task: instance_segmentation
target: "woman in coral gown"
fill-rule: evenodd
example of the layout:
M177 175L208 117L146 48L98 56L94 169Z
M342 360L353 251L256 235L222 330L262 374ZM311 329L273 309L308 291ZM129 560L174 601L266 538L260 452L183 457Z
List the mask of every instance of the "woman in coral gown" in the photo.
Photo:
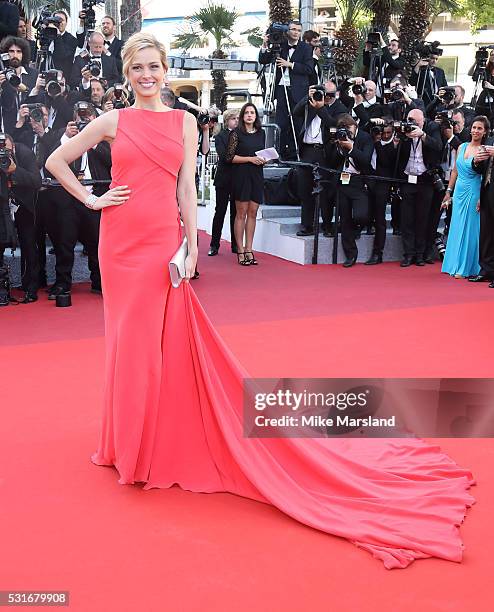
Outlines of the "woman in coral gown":
M304 524L347 539L382 560L387 568L405 567L415 559L434 556L460 562L463 550L458 528L473 500L467 490L474 481L470 472L458 466L437 447L415 439L345 439L243 438L242 417L244 372L212 326L188 282L172 289L167 271L168 263L181 241L179 207L189 244L196 245L196 196L194 178L197 139L195 119L186 112L168 109L160 102L160 89L167 69L165 48L151 34L139 33L129 38L123 54L124 72L137 98L134 107L107 112L56 151L46 165L71 194L95 209L102 209L100 259L104 301L106 345L106 373L102 433L97 452L91 458L95 464L117 467L120 484L145 483L145 489L170 487L176 484L186 490L198 492L229 492L273 505ZM104 138L112 142L113 180L110 191L100 198L90 197L70 171L68 164ZM186 260L187 277L192 276L198 253L194 246Z

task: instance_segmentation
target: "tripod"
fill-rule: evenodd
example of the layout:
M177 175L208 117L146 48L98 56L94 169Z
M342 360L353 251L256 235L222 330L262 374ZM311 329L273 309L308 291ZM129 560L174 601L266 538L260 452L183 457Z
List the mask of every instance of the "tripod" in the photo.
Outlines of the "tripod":
M376 92L378 97L383 98L384 96L384 78L381 61L377 62L382 58L383 53L381 48L373 48L370 52L370 61L368 79L374 81L376 84Z
M486 79L486 66L479 67L478 64L474 70L474 74L477 74L476 83L475 82L474 92L471 99L470 106L475 107L480 94L483 89L483 83Z
M280 54L280 47L274 47L271 51L273 57L268 69L264 68L261 78L264 77L266 85L265 90L264 101L263 101L265 112L263 116L263 123L266 124L269 122L269 116L274 112L274 103L276 88L276 60ZM290 119L291 128L296 154L297 160L300 161L299 149L296 134L290 102L285 78L287 67L282 70L282 80L288 114Z

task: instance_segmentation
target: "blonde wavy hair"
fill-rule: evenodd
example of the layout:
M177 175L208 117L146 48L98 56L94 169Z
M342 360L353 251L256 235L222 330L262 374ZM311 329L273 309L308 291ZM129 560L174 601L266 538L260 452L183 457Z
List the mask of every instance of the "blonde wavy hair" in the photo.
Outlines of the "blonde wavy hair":
M122 50L123 69L123 73L125 77L126 83L130 82L128 76L130 71L130 67L136 54L141 51L148 48L154 48L159 52L161 63L166 73L168 70L167 55L165 46L152 34L145 32L138 32L129 37L129 38L125 43Z

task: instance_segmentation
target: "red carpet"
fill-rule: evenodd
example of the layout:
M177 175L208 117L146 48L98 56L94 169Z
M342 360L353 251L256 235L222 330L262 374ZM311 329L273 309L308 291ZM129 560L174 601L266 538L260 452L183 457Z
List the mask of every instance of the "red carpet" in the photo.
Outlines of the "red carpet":
M441 445L459 464L472 470L479 485L470 490L477 500L461 529L466 551L462 565L434 559L418 561L404 571L388 571L377 561L348 542L300 525L274 508L227 494L193 494L179 489L143 491L138 487L120 486L114 470L94 467L88 458L95 449L99 424L103 358L102 299L89 293L87 284L74 287L72 308L58 309L43 295L38 303L0 309L2 424L0 431L0 590L69 590L72 610L88 612L161 611L310 611L345 610L483 612L492 609L492 597L488 582L493 573L494 548L492 535L494 442L490 440L441 440ZM239 267L225 247L216 258L203 257L208 239L202 239L201 278L193 285L216 327L249 372L254 376L493 377L494 290L442 275L438 265L402 270L397 264L343 269L339 266L302 267L260 254L258 267Z

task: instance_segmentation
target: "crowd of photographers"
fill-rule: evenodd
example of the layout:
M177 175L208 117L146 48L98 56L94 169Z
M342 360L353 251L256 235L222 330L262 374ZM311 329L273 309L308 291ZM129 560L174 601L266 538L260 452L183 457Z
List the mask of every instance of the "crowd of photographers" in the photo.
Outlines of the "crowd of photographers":
M46 235L51 240L56 260L56 281L48 290L48 299L70 294L76 242L82 242L90 271L92 293L101 293L101 282L97 255L100 215L82 205L54 181L45 168L46 160L56 147L74 136L99 115L111 110L128 107L132 102L131 95L123 85L121 48L123 43L115 36L115 20L110 16L104 16L97 32L92 0L84 0L75 37L67 31L67 14L63 11L42 14L38 22L35 41L29 39L28 24L16 14L17 28L13 32L14 4L0 2L0 286L0 305L7 305L12 301L8 268L5 261L5 250L19 246L21 253L22 303L36 302L39 288L47 287L46 268ZM72 164L73 171L87 187L88 191L100 195L109 188L111 177L111 157L109 143L101 143ZM171 90L164 89L163 102L174 108L186 108L198 116L199 152L205 155L209 150L209 134L214 118L205 110L176 98ZM3 12L3 4L9 9L8 21Z
M285 26L270 26L259 55L259 63L265 66L266 108L276 101L276 122L281 128L280 157L285 160L296 159L330 169L323 174L323 189L319 200L324 236L333 235L336 202L338 206L342 245L346 256L344 267L352 267L358 258L357 241L362 230L374 235L374 250L367 264L381 264L386 237L386 207L391 203L393 233L403 236L403 267L432 263L445 252L443 237L438 231L445 189L454 167L459 144L470 140L470 126L478 113L494 119L494 52L479 50L470 74L476 83L476 107L464 104L465 89L460 85L448 85L443 70L436 65L441 52L437 42L417 44L418 62L407 80L398 40L385 41L380 33L370 33L362 55L366 76L341 79L334 72L332 53L341 41L325 38L310 30L302 34L302 26L296 19ZM15 246L17 236L21 250L22 304L37 301L39 287L46 287L46 235L51 239L56 257L56 279L48 294L50 300L70 293L76 241L83 243L91 276L91 292L102 293L97 257L99 214L87 209L55 183L43 165L54 149L79 132L101 113L131 105L133 99L122 83L122 42L115 36L114 18L105 15L97 32L93 7L96 0L84 0L75 37L67 31L66 12L42 13L33 42L27 22L11 12L14 5L0 1L0 306L11 302L9 280L3 249ZM100 195L108 189L111 173L110 145L103 142L72 164L73 171L90 191ZM312 235L318 222L312 168L297 167L298 194L302 205L300 237ZM199 153L208 154L210 134L217 118L213 113L174 96L170 88L162 91L163 102L173 108L187 108L198 116ZM220 235L224 212L231 195L224 190L215 234ZM452 207L444 219L447 233ZM8 19L2 12L6 5L9 10Z
M470 140L470 128L476 116L485 114L491 121L494 117L494 54L485 48L479 50L471 72L480 92L473 107L465 104L465 89L460 84L448 84L444 71L436 64L442 52L437 42L416 44L417 61L409 79L405 77L405 65L398 40L392 39L387 43L379 32L370 32L362 54L366 77L339 79L335 72L331 54L341 41L320 37L316 32L308 31L303 34L300 22L292 21L286 26L274 23L264 38L258 59L271 73L273 88L267 95L277 102L276 123L281 124L281 155L286 160L298 160L328 168L333 172L323 172L323 190L319 199L324 236L332 236L335 200L338 196L342 246L346 257L344 267L352 267L357 261L357 240L363 230L374 235L374 249L367 265L381 264L386 237L386 205L391 204L393 233L401 235L403 244L402 267L432 263L445 251L443 235L438 232L444 196L460 144ZM319 218L314 213L316 205L312 167L297 167L298 193L302 206L300 237L313 235ZM451 214L451 206L445 220L446 234Z

